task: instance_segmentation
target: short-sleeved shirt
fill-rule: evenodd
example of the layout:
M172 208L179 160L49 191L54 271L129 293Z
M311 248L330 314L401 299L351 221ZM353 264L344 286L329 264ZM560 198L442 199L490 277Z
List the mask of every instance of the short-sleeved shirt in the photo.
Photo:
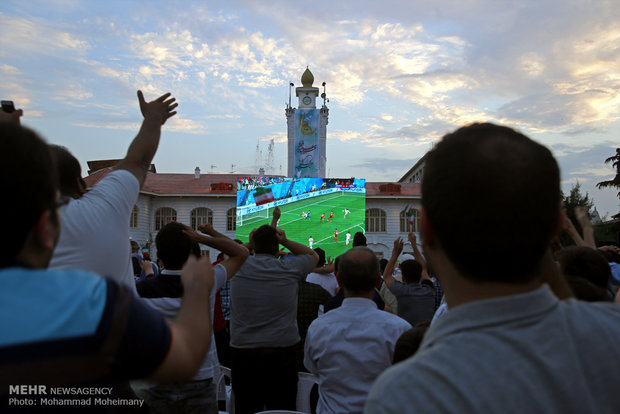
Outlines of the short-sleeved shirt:
M183 287L181 279L182 270L165 270L164 268L158 277L150 278L138 283L136 286L138 293L142 298L146 305L158 312L167 319L172 320L176 317L181 307L183 292ZM197 374L192 378L195 380L202 380L210 378L214 378L219 365L216 348L215 346L210 346L202 365ZM213 324L214 307L216 302L215 297L220 288L226 283L227 277L226 269L223 265L219 264L214 267L214 285L211 291L210 298L210 308L211 321ZM215 340L212 331L211 336L211 344L215 344Z
M393 314L378 310L374 302L366 298L353 297L345 298L341 306L315 320L310 326L306 337L304 357L304 364L309 371L318 377L320 398L317 407L317 413L360 413L372 384L379 374L390 366L393 358L395 343L402 334L412 328L409 323Z
M431 321L433 317L435 309L435 291L431 281L426 280L421 283L407 284L402 283L395 279L388 288L394 295L397 300L397 314L414 326L418 323L424 321Z
M147 377L155 371L163 361L171 345L171 334L168 324L160 315L144 306L132 292L123 293L129 301L126 308L126 324L123 330L118 332L120 340L114 359L110 360L109 373L105 378L83 378L63 384L63 374L73 370L71 364L83 355L98 355L116 320L117 300L121 288L116 282L85 271L47 270L38 270L19 267L10 267L0 270L0 324L2 331L0 338L0 372L5 372L15 364L25 363L32 367L32 378L23 380L25 384L40 384L43 377L50 376L64 385L83 386L89 384L114 383L126 379ZM43 363L67 359L65 366L47 373ZM88 364L85 370L88 374Z
M257 254L248 258L231 281L231 321L230 326L231 346L241 348L287 347L296 344L300 339L296 320L297 314L297 293L299 281L304 279L314 266L314 257L306 254L295 256L288 256L281 260L272 255L266 254Z
M137 178L128 170L115 170L110 173L79 199L73 200L60 210L61 218L61 228L59 240L48 268L67 269L84 269L124 284L135 292L135 281L131 259L131 253L129 227L130 214L137 200L140 188Z

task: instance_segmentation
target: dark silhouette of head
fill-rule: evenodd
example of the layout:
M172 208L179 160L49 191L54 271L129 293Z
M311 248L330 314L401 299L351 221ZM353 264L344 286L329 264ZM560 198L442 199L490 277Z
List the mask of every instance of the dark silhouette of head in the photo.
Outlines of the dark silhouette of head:
M55 162L59 185L59 190L63 196L73 197L77 198L83 194L84 194L86 187L81 175L82 171L79 162L66 147L55 145L50 145L50 150Z
M314 248L316 249L312 249L317 253L318 257L318 261L316 267L320 267L324 266L326 257L325 255L325 251L321 248Z
M559 255L559 262L561 270L565 277L580 277L589 281L600 288L605 289L608 287L608 283L611 276L611 269L605 256L597 250L584 246L571 246L563 249Z
M365 236L362 232L356 232L353 237L353 244L352 242L353 247L362 246L366 246L367 244L367 240Z
M269 225L263 225L254 231L252 238L255 253L259 254L263 253L266 254L270 254L276 256L278 252L279 244L277 236L277 232L275 228Z
M192 241L188 235L184 233L184 227L179 223L172 222L165 225L157 234L156 239L157 255L164 265L165 269L172 270L181 270L191 253L200 257L200 248L196 243Z
M25 246L27 240L44 212L50 210L50 217L54 224L59 225L57 214L57 176L48 144L33 131L27 128L9 123L0 123L0 179L2 191L8 198L0 204L0 210L5 219L3 235L0 239L0 260L15 260ZM52 252L48 251L50 258Z
M400 264L400 268L404 284L419 283L423 269L420 263L414 260L405 260Z
M363 296L371 294L374 290L379 278L379 262L376 256L371 250L366 247L354 247L340 256L338 267L338 272L342 285L346 292L354 296L356 295Z
M527 283L533 280L551 240L559 229L560 197L559 169L555 159L547 148L508 127L486 123L469 125L445 136L427 155L422 186L422 204L426 214L426 219L434 237L430 238L430 244L437 243L458 271L467 279L474 282Z

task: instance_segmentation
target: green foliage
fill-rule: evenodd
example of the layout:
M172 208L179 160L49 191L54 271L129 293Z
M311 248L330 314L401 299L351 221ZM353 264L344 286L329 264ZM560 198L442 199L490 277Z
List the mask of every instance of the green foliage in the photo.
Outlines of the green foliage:
M602 181L596 184L597 188L601 189L610 187L620 189L620 148L616 148L616 155L610 157L605 160L605 164L611 163L612 167L616 169L616 173L615 177L609 180ZM620 213L612 216L612 218L620 218ZM618 192L618 196L620 199L620 192Z
M577 181L576 183L571 189L568 195L562 194L563 204L566 210L568 218L572 221L575 227L580 234L582 234L582 229L577 220L574 213L575 207L582 206L586 206L588 209L588 214L591 218L594 205L594 201L590 198L588 193L582 194L581 189L581 184ZM573 245L575 244L570 236L565 231L560 236L560 241L564 246Z

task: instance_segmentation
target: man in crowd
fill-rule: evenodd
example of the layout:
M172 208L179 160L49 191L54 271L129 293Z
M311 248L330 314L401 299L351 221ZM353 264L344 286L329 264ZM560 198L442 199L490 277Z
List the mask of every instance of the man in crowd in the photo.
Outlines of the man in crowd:
M129 231L128 225L131 212L137 200L139 191L145 180L147 171L158 147L162 125L177 112L173 110L177 105L168 93L151 102L146 102L141 91L138 91L138 101L144 119L140 130L129 147L126 157L114 167L114 171L110 173L87 192L85 183L81 176L81 168L77 159L65 148L52 145L52 153L56 161L61 195L71 201L61 209L61 233L57 248L50 264L50 268L67 269L79 268L92 271L101 275L113 278L135 291L135 284L130 256Z
M304 364L309 371L319 378L319 400L316 413L360 413L372 384L378 375L391 365L396 341L406 331L411 329L411 325L401 318L390 313L379 310L373 300L376 285L379 279L379 263L374 253L366 247L354 247L339 258L339 276L343 286L345 298L342 305L312 322L306 337L304 356Z
M294 410L296 406L297 376L295 346L300 340L296 321L298 283L306 277L316 265L319 256L306 245L287 239L283 230L265 224L250 234L250 242L256 254L248 258L231 282L231 335L232 379L236 412L242 414L253 413L267 409L277 409ZM288 256L281 260L277 258L280 243L295 256ZM275 209L273 223L277 222L280 209Z
M197 243L201 243L221 251L229 257L214 267L214 286L209 297L210 307L209 314L195 316L208 318L213 322L215 299L216 293L238 270L248 256L247 248L218 232L209 224L198 226L199 230L206 233L209 237L200 234L187 225L173 222L164 226L156 235L157 254L164 264L164 269L158 277L147 279L137 284L137 291L147 304L169 320L173 320L179 312L183 295L183 287L180 277L183 265L191 254L200 255L200 248ZM200 411L206 413L217 414L218 409L216 385L214 379L219 370L219 363L215 346L211 346L205 359L197 374L188 383L162 384L154 385L144 391L144 397L152 411L159 413ZM215 339L211 335L211 343L215 344Z
M397 303L397 315L406 320L413 326L420 322L427 321L431 322L435 309L435 291L433 283L425 272L423 277L423 267L417 260L405 260L400 264L400 268L402 277L402 282L395 279L392 275L398 258L402 252L404 245L402 238L397 238L394 242L394 247L391 258L387 264L383 274L384 281L391 293L396 297Z
M175 321L168 323L158 314L144 306L126 286L83 270L46 270L57 242L60 230L59 203L56 174L49 146L35 132L17 125L0 123L0 181L2 189L13 198L10 203L1 203L0 209L5 217L12 217L4 225L4 237L0 238L0 325L3 333L0 340L0 391L4 396L9 390L9 385L82 386L111 387L112 393L105 397L132 399L127 379L147 377L156 381L185 381L195 374L210 344L211 324L208 318L197 318L198 314L208 314L210 293L213 286L213 271L207 260L190 259L184 266L181 278L185 289L183 304ZM87 411L96 412L110 408L106 406L90 406ZM28 406L25 412L34 412L47 407ZM4 401L3 410L13 409Z
M474 124L447 135L428 153L422 185L421 234L426 256L441 282L450 311L432 325L415 355L385 372L374 385L365 406L365 413L440 412L478 413L483 412L564 412L569 413L620 412L617 390L620 385L620 307L610 304L563 300L570 292L560 276L549 249L550 242L562 227L560 211L560 176L557 163L548 149L510 128L489 124Z

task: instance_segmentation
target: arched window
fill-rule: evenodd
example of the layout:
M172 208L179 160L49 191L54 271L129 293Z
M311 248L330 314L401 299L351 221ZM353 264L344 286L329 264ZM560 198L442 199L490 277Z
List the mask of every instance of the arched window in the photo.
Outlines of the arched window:
M190 224L193 229L197 230L197 227L200 225L210 223L208 224L213 224L213 215L212 211L208 208L203 207L199 207L192 210L190 214Z
M160 230L163 226L172 221L176 221L177 217L177 211L169 207L163 207L156 210L155 215L155 230Z
M419 232L419 223L420 215L419 211L414 209L413 212L413 223L411 224L407 216L404 211L401 211L400 216L400 232Z
M236 229L236 208L232 208L227 211L227 223L226 230L229 231L235 231Z
M131 213L130 220L130 227L133 228L137 228L138 226L138 209L136 205L134 205L134 206Z
M386 214L382 209L374 208L366 210L366 218L365 223L367 232L386 232Z

